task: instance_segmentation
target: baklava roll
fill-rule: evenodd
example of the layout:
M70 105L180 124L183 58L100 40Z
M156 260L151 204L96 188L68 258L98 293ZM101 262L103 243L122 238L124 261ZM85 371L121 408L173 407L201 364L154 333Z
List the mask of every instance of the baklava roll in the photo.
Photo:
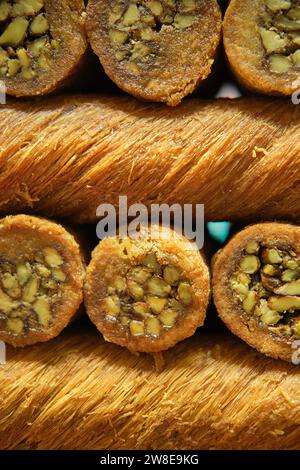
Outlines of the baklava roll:
M231 331L259 351L274 358L280 358L287 361L292 361L294 341L300 340L300 227L286 223L270 222L249 226L234 236L224 248L217 254L213 263L213 294L216 307L220 317Z
M283 100L265 99L207 100L191 99L174 108L139 102L129 97L113 96L60 96L36 101L32 103L20 101L4 105L0 111L0 210L2 214L28 211L71 220L74 224L98 221L97 209L103 204L113 204L118 211L121 196L127 196L128 207L138 201L150 208L153 202L160 204L204 204L206 220L256 220L265 217L300 220L300 179L299 175L300 155L300 115L298 107Z
M140 239L109 237L100 242L92 254L92 259L87 269L84 292L85 305L88 315L106 340L128 348L132 351L155 353L168 349L180 341L194 334L197 328L203 325L210 296L210 278L208 268L200 252L184 237L164 227L160 232L164 236L154 237L146 230Z
M7 93L14 96L28 96L43 95L55 90L67 81L72 79L74 74L80 66L85 56L87 49L87 42L84 29L85 19L85 8L83 0L1 0L0 5L0 80L5 84Z
M232 0L226 12L224 23L224 42L226 54L232 69L236 76L242 84L253 91L273 95L290 95L300 88L300 2L296 0Z
M83 283L85 271L80 249L73 236L60 225L49 220L25 215L8 216L0 221L0 339L14 346L24 346L48 340L58 335L74 316L82 302L83 294Z
M172 106L176 105L187 95L191 93L209 76L216 54L221 35L221 14L217 0L90 0L87 9L87 32L92 48L99 58L108 76L122 89L139 98L154 101L164 102Z

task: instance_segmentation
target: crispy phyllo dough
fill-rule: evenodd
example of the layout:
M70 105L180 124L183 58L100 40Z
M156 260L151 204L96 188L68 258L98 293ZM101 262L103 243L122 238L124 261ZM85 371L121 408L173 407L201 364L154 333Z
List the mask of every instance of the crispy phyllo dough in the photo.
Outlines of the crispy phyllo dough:
M174 108L144 103L125 97L73 97L67 96L48 99L33 103L8 104L0 109L0 211L4 213L21 212L27 209L47 216L67 218L77 223L97 221L97 207L104 202L119 207L119 195L127 195L129 205L139 202L149 206L153 203L205 204L206 220L243 220L277 217L296 220L300 218L299 180L300 150L300 114L297 106L280 100L260 99L217 100L210 101L189 100Z
M5 84L7 93L14 96L26 96L43 95L56 89L72 77L84 59L87 48L87 42L84 29L85 16L83 0L70 0L66 1L58 0L1 0L0 5L0 80Z
M210 279L208 269L200 252L184 237L164 227L160 233L160 237L155 238L147 231L138 239L111 237L104 239L94 250L85 281L85 305L90 318L107 341L113 342L134 351L154 353L168 349L184 339L194 334L197 328L203 325L210 296Z
M82 301L83 278L85 272L80 249L73 236L60 225L45 219L25 215L7 216L0 221L0 339L14 346L24 346L51 339L59 334L75 315Z
M293 349L293 342L300 339L300 227L286 223L272 222L253 225L246 228L233 237L226 247L216 255L213 265L213 287L214 301L220 317L234 334L240 337L250 345L266 355L292 362Z
M90 0L87 9L87 31L91 45L108 75L120 88L137 97L148 100L164 102L172 106L176 105L187 95L193 92L210 73L216 54L221 35L221 15L217 0Z
M296 0L232 0L226 12L224 23L224 38L225 50L232 69L242 84L254 91L274 95L290 95L300 89L300 2Z

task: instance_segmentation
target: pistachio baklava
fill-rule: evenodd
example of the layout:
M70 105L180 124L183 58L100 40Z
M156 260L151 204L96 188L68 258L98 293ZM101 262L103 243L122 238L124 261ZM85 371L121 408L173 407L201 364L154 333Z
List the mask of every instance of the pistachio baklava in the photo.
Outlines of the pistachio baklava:
M85 21L85 8L83 0L0 0L0 80L4 83L8 94L16 96L28 96L41 95L51 92L72 78L74 74L81 64L85 56L87 48L87 42L84 29Z
M32 102L19 100L1 107L0 132L0 213L18 213L26 211L72 220L73 224L98 222L97 209L101 204L112 204L117 210L120 204L120 193L127 196L128 207L138 201L150 208L153 202L169 204L204 204L206 220L254 220L260 213L269 218L300 220L299 176L300 158L300 108L285 100L243 98L235 100L207 100L191 99L174 108L139 101L125 96L93 96L89 95L71 96L66 94Z
M7 216L0 221L0 339L14 346L24 346L51 339L59 334L75 315L82 302L83 294L83 283L85 271L80 249L73 236L60 225L45 219L25 215Z
M300 227L285 223L271 222L253 225L246 228L234 236L224 248L216 255L213 265L213 291L214 301L220 317L232 332L252 346L266 355L292 362L293 347L294 341L300 340Z
M217 0L90 0L87 9L87 31L92 48L99 58L107 74L120 88L137 97L148 100L165 102L169 105L176 105L187 95L191 93L209 76L216 54L221 35L221 14Z
M224 23L224 43L227 56L233 71L242 84L254 91L274 95L290 95L300 89L300 0L232 0L226 12Z
M210 296L210 278L207 266L202 256L188 240L165 227L159 232L164 236L155 238L146 230L140 239L111 237L105 239L94 249L91 262L87 269L84 293L86 310L91 320L103 335L105 340L124 346L133 351L153 353L165 350L173 346L178 342L194 334L197 328L203 325Z

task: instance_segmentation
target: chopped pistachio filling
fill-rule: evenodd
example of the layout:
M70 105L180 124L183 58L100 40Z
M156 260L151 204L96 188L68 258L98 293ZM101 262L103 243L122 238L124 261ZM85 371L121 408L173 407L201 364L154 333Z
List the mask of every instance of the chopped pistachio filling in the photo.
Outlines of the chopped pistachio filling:
M107 291L107 296L103 302L107 321L117 321L131 336L141 336L158 337L165 331L175 326L193 302L193 291L189 282L182 274L180 269L170 264L159 264L155 253L148 253L139 265L133 266L127 271L126 276L117 276L111 279Z
M283 250L276 247L267 247L263 246L256 241L250 241L242 254L239 264L230 279L230 284L235 298L244 312L250 317L255 318L260 323L268 326L274 333L291 337L300 338L300 257L292 250Z
M51 68L51 57L53 53L59 46L59 42L52 37L45 7L45 0L0 0L0 77L12 78L17 76L25 80L32 80L40 70L45 71Z
M20 259L16 264L2 259L0 261L0 323L1 329L13 334L24 334L48 328L53 323L53 312L55 303L59 300L60 294L60 285L66 281L66 274L64 270L64 260L57 250L51 247L46 247L44 250L36 253L33 259Z
M294 0L264 0L266 8L265 12L262 16L259 29L261 38L266 54L267 63L269 70L275 73L285 73L289 71L300 67L300 1Z
M115 0L110 2L110 7L108 11L108 25L110 40L113 47L116 59L131 73L139 73L140 68L150 67L156 62L160 54L160 47L157 42L157 36L161 30L176 31L180 31L185 30L192 26L196 19L197 1L193 0Z

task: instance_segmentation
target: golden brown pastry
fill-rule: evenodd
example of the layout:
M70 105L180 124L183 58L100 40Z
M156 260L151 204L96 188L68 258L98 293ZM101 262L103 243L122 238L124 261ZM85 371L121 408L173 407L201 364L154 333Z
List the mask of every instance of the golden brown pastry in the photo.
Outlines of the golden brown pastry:
M145 230L141 239L110 237L105 239L94 249L91 262L88 266L84 292L85 304L88 315L106 340L126 347L132 351L155 353L168 349L184 339L193 335L197 328L203 325L210 296L210 279L208 269L202 256L187 239L164 227L160 233L160 237L155 237Z
M266 355L292 362L293 351L293 342L300 339L300 227L286 223L271 222L252 225L235 235L223 249L216 255L213 265L213 289L214 301L220 317L234 334L240 337L250 345Z
M271 360L249 348L237 338L222 331L204 331L181 343L165 353L168 366L158 375L152 365L152 355L145 354L137 356L99 339L96 329L81 328L68 329L55 340L32 348L10 350L7 364L0 367L0 381L2 385L0 448L4 450L92 450L99 455L99 449L110 454L114 451L140 450L170 450L186 450L187 457L176 457L196 468L199 461L197 451L191 453L191 449L230 450L263 450L288 450L299 451L299 420L300 410L299 369L290 364ZM282 452L283 456L281 460L286 458L287 452Z
M71 78L82 62L87 49L87 42L84 29L85 17L83 0L1 0L0 5L0 80L6 85L8 95L21 96L43 95L56 89L67 80Z
M230 64L233 71L242 84L248 88L257 92L273 95L289 95L300 89L300 3L296 0L231 0L224 19L224 40L225 50Z
M82 292L84 273L84 267L79 247L73 236L60 225L45 219L24 215L8 216L0 221L0 339L14 346L24 346L42 341L46 341L58 335L75 315L82 301Z
M120 88L137 97L148 100L164 102L172 106L176 105L187 95L191 93L209 76L216 54L221 35L221 15L217 0L90 0L87 9L87 32L92 48L99 58L107 74Z
M153 203L204 203L206 220L235 220L268 217L300 218L299 179L300 151L300 115L298 107L280 100L256 99L220 100L208 101L190 100L175 108L169 108L159 105L140 103L129 97L72 97L68 96L27 103L8 104L0 109L0 209L1 213L22 212L25 208L41 214L71 218L76 222L89 222L97 220L96 211L99 204L110 203L118 207L120 195L128 195L128 205L139 202L149 205Z

